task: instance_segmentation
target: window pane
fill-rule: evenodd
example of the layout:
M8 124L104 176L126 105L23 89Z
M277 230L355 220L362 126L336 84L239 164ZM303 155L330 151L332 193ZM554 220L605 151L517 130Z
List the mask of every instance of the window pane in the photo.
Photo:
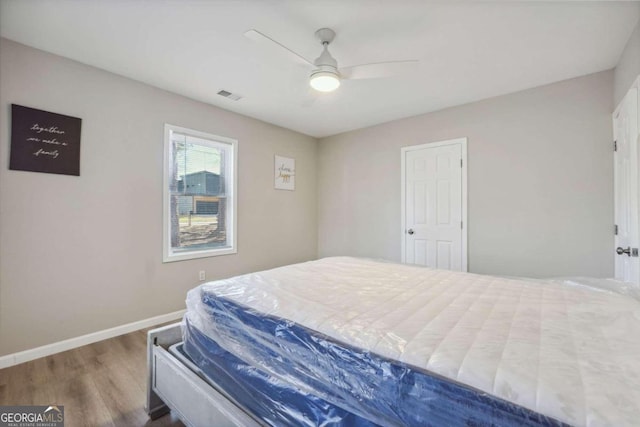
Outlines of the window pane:
M231 239L232 229L230 222L232 206L228 206L228 200L231 196L229 183L233 183L233 177L227 176L232 172L231 164L233 160L233 145L192 135L183 132L171 131L170 138L168 174L169 218L170 249L169 256L218 249L233 248L233 243Z

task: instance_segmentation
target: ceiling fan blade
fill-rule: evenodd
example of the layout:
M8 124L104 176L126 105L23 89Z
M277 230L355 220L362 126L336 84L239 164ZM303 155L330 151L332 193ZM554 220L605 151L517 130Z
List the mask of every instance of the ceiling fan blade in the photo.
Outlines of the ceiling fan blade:
M254 29L252 29L245 32L244 36L250 39L287 55L291 59L300 64L313 66L313 63L275 40L264 34Z
M340 71L341 76L346 79L361 79L382 78L405 74L417 70L420 61L416 60L405 60L403 61L396 61L373 63L341 68Z

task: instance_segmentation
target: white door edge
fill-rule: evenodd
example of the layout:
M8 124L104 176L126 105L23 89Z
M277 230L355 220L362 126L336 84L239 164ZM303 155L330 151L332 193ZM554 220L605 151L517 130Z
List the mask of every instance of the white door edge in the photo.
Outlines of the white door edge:
M627 98L632 90L636 90L637 112L637 134L632 141L636 149L635 152L640 148L640 75L638 75L616 107L612 114L613 132L613 138L616 142L618 138L617 131L618 131L616 123L618 119L621 110L627 100ZM617 220L616 214L617 204L617 197L616 178L618 174L616 160L614 153L613 160L613 172L614 178L613 183L614 203L614 224ZM614 272L613 276L616 277L618 273L618 261L617 254L614 252ZM640 283L640 278L637 274L633 277L632 282L637 285ZM617 245L618 236L614 234L614 250ZM637 192L640 188L640 182L634 182ZM635 245L637 245L640 236L635 236ZM640 164L636 163L636 167L640 167Z
M468 249L467 245L468 235L467 204L467 137L453 139L403 147L401 147L401 231L401 262L406 263L406 214L405 210L406 198L406 154L411 151L457 144L461 146L462 168L462 220L463 224L462 237L462 271L468 271Z

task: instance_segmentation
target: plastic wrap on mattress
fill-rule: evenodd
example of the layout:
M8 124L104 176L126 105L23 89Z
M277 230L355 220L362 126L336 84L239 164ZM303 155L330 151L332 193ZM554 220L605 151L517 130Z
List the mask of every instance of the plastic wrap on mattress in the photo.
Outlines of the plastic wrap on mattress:
M245 408L272 426L361 426L370 425L399 426L559 426L563 424L553 419L470 388L392 360L343 344L287 320L262 314L222 298L203 292L202 299L212 322L206 322L206 335L190 322L191 316L186 316L183 328L185 351L201 370ZM212 335L237 355L227 352L213 339Z
M601 278L579 277L560 277L560 278L547 279L548 282L561 284L569 286L587 287L593 289L605 292L611 292L632 298L640 302L640 288L636 285L609 278L605 279Z
M204 284L188 293L185 321L190 333L185 336L189 352L189 340L198 335L203 359L211 342L271 378L380 425L557 425L563 423L580 426L635 425L640 417L640 339L640 302L628 295L599 291L572 283L510 279L342 257L299 264ZM272 405L287 404L275 396Z
M375 427L374 423L329 403L318 397L303 392L296 387L268 374L264 371L248 364L222 348L214 341L203 334L187 322L183 322L184 343L183 350L192 362L208 377L214 380L215 385L239 405L264 423L276 427L288 426Z

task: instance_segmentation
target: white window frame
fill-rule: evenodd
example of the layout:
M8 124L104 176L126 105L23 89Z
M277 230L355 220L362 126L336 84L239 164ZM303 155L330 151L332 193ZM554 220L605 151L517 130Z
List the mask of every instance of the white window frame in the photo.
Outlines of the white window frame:
M234 139L211 134L165 123L164 132L163 190L163 262L170 262L225 255L237 253L237 175L238 141ZM171 228L169 178L171 155L171 137L173 132L184 134L213 142L212 146L220 144L231 148L231 162L225 162L226 169L225 173L227 189L226 217L230 222L227 227L227 242L231 245L219 248L174 252L171 247Z

